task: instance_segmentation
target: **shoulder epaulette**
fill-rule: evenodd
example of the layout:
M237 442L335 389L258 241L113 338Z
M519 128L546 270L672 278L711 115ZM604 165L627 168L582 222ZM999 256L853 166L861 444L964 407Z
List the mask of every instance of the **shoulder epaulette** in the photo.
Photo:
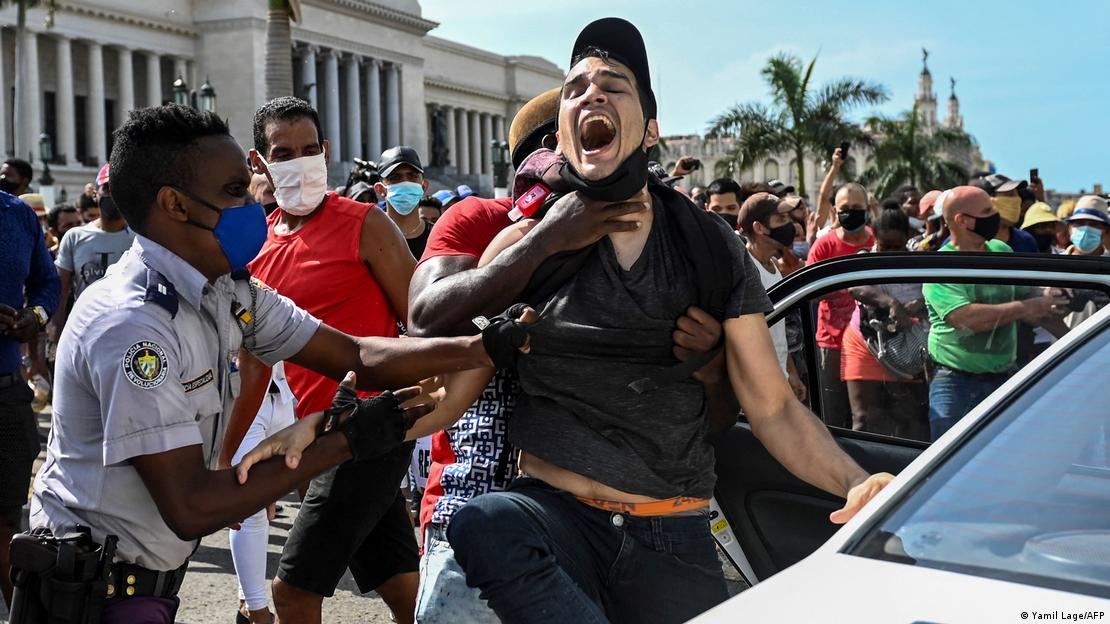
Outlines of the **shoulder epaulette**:
M179 300L174 285L170 282L160 273L147 267L147 286L143 301L153 303L165 309L171 315L171 319L176 316L179 306Z

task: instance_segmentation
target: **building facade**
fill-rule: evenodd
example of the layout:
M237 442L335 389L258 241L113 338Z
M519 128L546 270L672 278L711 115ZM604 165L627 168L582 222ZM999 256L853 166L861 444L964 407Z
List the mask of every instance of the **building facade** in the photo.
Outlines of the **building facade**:
M686 177L680 184L687 188L706 186L722 172L728 169L728 157L736 144L731 138L707 139L697 135L664 136L665 147L661 152L663 165L669 170L681 156L696 156L704 163L701 169ZM948 100L946 118L940 123L937 118L937 99L933 89L932 74L926 65L918 76L918 90L914 102L923 126L928 133L940 127L963 130L964 124L955 90L955 80L952 81L952 91ZM793 152L770 155L763 162L733 173L733 177L742 181L767 181L779 179L795 187L799 186L797 159ZM805 187L811 201L815 202L829 165L829 154L806 154L803 163L806 178ZM867 146L852 145L846 165L849 175L857 176L872 164L873 154ZM949 155L971 173L988 170L991 164L983 159L978 145L974 143L969 151Z
M0 92L15 96L0 98L0 145L7 154L31 160L40 174L39 137L44 133L51 139L54 155L50 164L58 196L76 196L110 154L113 132L133 108L162 104L174 100L174 82L180 79L190 91L207 82L216 92L216 113L228 120L233 134L244 148L252 147L251 123L254 111L264 100L267 1L259 0L58 0L50 26L44 9L28 9L22 59L16 55L16 8L0 10ZM508 124L518 109L534 95L559 84L564 74L554 63L532 56L502 56L427 34L439 24L423 17L417 0L301 0L300 20L291 27L295 94L311 102L320 113L325 137L331 142L331 180L342 181L354 157L375 161L383 150L397 144L414 145L442 178L492 189L490 141L506 139ZM25 87L15 94L16 76Z

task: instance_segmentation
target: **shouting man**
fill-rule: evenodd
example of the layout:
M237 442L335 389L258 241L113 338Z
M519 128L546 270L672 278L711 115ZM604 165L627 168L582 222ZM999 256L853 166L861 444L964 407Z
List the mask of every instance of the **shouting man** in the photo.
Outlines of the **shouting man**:
M559 107L558 150L565 159L560 176L571 191L555 203L589 201L642 206L625 217L635 227L609 235L568 261L576 270L558 285L549 278L566 275L567 263L543 272L549 279L528 292L555 291L551 296L524 299L536 305L540 318L531 328L531 352L518 360L521 392L510 427L510 441L521 450L520 466L528 478L519 478L505 491L480 495L458 511L446 531L460 566L503 622L605 622L611 617L640 622L683 622L728 597L708 522L708 503L715 483L713 450L707 441L706 391L677 360L668 339L683 311L698 304L723 320L730 382L757 436L788 469L814 485L848 498L845 508L832 514L832 521L845 522L892 478L888 473L870 476L839 449L822 424L796 399L781 369L762 313L771 309L749 254L727 225L665 185L649 181L646 150L658 143L659 133L646 53L639 31L624 19L606 18L589 24L576 40ZM545 227L542 220L524 239Z

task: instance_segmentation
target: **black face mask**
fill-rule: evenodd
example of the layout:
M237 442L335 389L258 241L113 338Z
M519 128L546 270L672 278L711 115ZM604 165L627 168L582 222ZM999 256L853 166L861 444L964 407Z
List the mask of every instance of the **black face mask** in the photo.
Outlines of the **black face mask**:
M118 207L115 203L113 198L109 196L104 196L100 198L98 205L101 213L101 218L111 221L121 218L121 214Z
M642 190L648 180L649 171L648 166L649 160L646 152L639 145L618 167L612 174L598 181L587 180L567 162L560 169L560 177L573 191L577 191L590 198L601 201L618 202L629 199Z
M770 229L768 236L773 240L781 245L785 248L791 247L796 237L795 223L792 221L783 225Z
M13 195L18 188L19 184L11 181L6 178L0 178L0 191L2 191Z
M993 240L997 235L1000 227L1001 219L999 212L986 217L971 217L975 219L975 225L971 230L985 240Z
M1052 247L1056 240L1056 236L1054 234L1036 233L1032 233L1033 236L1037 244L1038 250L1043 253L1050 252Z
M262 204L266 215L268 216L272 213L279 207L278 203L275 201L273 202Z
M729 225L731 229L736 230L738 223L738 215L734 214L722 213L713 213L722 219Z
M838 224L850 233L855 233L861 230L866 224L867 218L867 214L866 210L842 210L837 213Z

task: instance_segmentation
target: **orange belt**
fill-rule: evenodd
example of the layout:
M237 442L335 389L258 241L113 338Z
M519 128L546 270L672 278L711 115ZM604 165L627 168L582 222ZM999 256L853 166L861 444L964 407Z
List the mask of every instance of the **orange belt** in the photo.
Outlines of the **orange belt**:
M626 514L641 517L674 515L706 508L709 504L709 500L684 496L650 502L632 503L577 497L580 502L589 506L606 511Z

